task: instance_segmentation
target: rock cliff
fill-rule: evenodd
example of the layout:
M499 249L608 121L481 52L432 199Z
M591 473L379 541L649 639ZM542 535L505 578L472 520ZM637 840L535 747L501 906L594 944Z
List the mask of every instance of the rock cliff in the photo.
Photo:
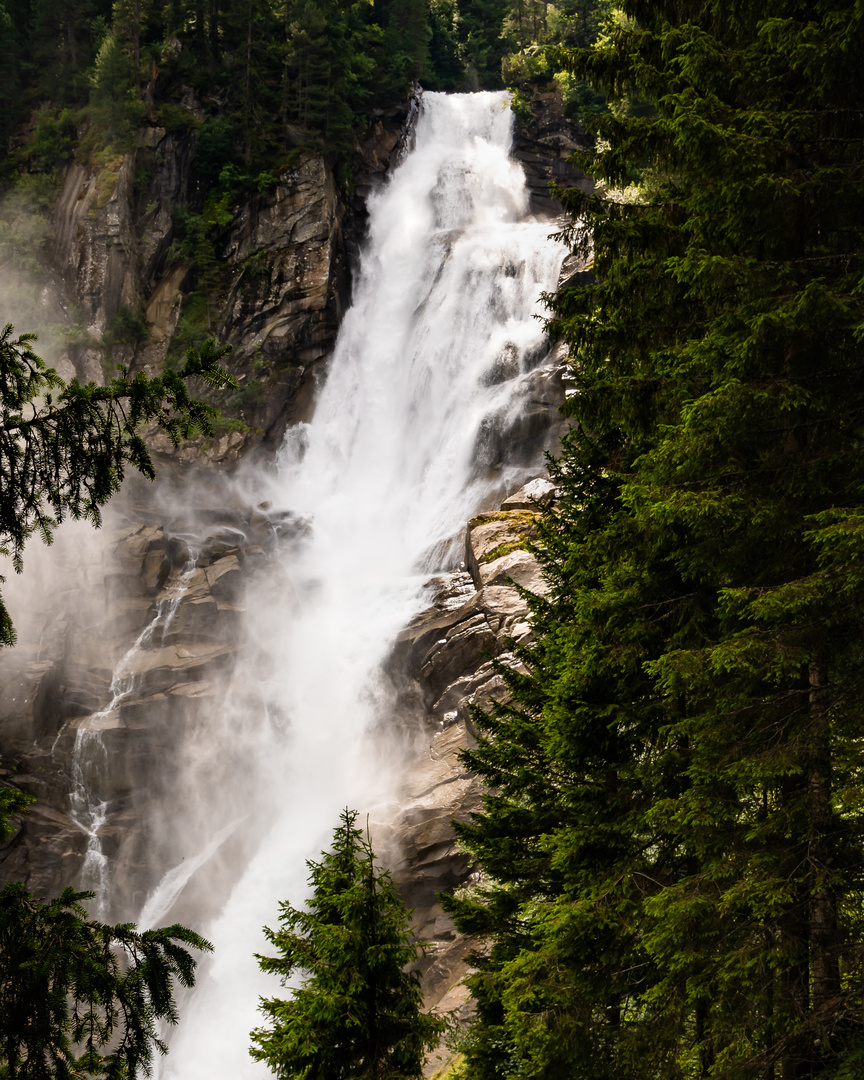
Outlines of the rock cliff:
M508 691L495 663L516 667L513 646L530 641L532 633L529 606L517 584L541 595L547 590L534 555L526 549L537 536L537 518L554 499L554 487L540 477L504 501L496 511L474 517L466 526L465 567L430 581L433 602L401 634L393 658L409 692L418 692L427 735L406 772L399 826L401 858L396 871L418 918L418 934L433 945L425 961L424 986L429 1004L459 1017L466 1007L467 991L460 981L468 969L468 954L475 943L458 934L435 900L436 893L470 882L477 874L454 842L451 821L465 821L480 804L480 786L462 764L459 753L473 745L472 709L507 700ZM448 1057L443 1048L429 1061L429 1075Z
M190 311L201 270L178 234L178 215L194 204L192 164L194 146L190 136L177 137L156 126L141 130L136 150L98 170L71 166L58 202L51 257L73 306L81 313L80 341L71 352L79 376L99 382L118 363L153 373L180 357L184 347L211 334L234 348L227 365L240 383L240 391L218 401L235 421L230 437L224 435L212 446L184 447L181 458L227 464L236 462L243 451L268 438L277 439L288 420L287 410L308 371L330 352L349 284L343 234L346 209L338 194L331 167L317 153L301 152L268 192L230 209L231 221L218 232L218 280L206 299L197 293L197 308Z

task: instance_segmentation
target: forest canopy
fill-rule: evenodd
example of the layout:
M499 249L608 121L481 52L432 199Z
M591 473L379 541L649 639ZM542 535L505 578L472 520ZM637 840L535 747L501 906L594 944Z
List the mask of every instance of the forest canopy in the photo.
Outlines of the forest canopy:
M1 0L0 5L0 149L7 181L19 173L51 174L75 155L93 160L127 149L140 124L155 124L196 135L196 164L202 186L212 186L228 166L251 182L285 165L287 155L299 146L314 146L335 157L353 148L373 110L403 104L415 79L431 90L495 89L554 73L538 49L542 44L586 45L595 38L605 0L470 0L169 0Z

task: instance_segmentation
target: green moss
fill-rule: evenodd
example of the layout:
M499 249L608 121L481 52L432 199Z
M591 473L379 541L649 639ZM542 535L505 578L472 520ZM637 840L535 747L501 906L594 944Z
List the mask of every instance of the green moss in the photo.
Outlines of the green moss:
M536 523L539 515L531 511L521 510L517 511L499 511L477 515L468 522L469 532L479 526L494 522L501 522L507 524L509 534L517 534L516 538L506 540L479 558L478 563L485 564L508 554L515 550L526 550L536 537L537 533Z
M475 516L468 521L469 531L480 525L495 521L505 521L512 522L515 527L522 529L533 528L539 515L532 511L524 510L516 511L502 511L482 513Z
M248 433L252 429L243 420L235 417L231 417L220 414L212 418L211 422L215 437L232 432Z
M459 1052L453 1059L432 1075L431 1080L466 1080L466 1075L464 1071L465 1055Z
M193 292L185 299L182 313L169 346L166 358L166 365L175 370L181 367L189 348L200 350L208 338L213 337L207 297L199 292Z
M95 205L97 209L102 208L109 202L116 189L119 179L119 164L115 167L110 167L102 169L97 177L95 191L96 196Z
M515 550L526 550L530 541L524 536L521 540L503 544L482 556L478 561L481 565L495 560L501 558Z

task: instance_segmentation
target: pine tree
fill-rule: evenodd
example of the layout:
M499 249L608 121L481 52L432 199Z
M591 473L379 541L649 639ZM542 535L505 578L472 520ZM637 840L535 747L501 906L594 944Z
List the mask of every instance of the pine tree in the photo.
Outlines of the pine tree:
M296 972L307 976L304 984L290 999L262 998L261 1009L272 1025L253 1031L252 1057L266 1062L280 1078L294 1077L321 1080L391 1080L420 1077L425 1051L437 1042L446 1025L437 1016L421 1013L422 997L417 970L405 970L417 961L418 945L413 941L407 913L390 874L377 868L370 842L355 825L357 812L346 809L334 834L333 850L308 863L313 894L305 911L282 902L279 930L264 930L279 956L258 958L262 970L287 979Z
M380 30L369 22L371 7L363 2L342 3L337 0L285 0L286 51L283 113L287 132L293 142L318 146L333 156L352 147L362 126L360 116L363 104L370 96L375 81L389 81L389 59L379 56ZM386 70L377 70L376 59L381 59Z
M486 889L450 901L463 928L492 936L492 950L472 979L481 1018L468 1052L471 1075L596 1078L755 1077L777 1080L859 1075L862 1053L864 832L859 808L864 769L861 753L864 467L859 448L864 409L861 331L864 276L864 116L858 107L864 88L864 11L854 2L627 0L603 47L570 59L574 73L607 92L653 99L654 113L636 116L617 109L597 119L598 147L584 164L600 185L596 194L567 193L575 244L592 253L596 285L555 296L552 331L570 342L577 391L568 402L574 425L555 470L562 506L547 522L541 554L553 592L535 605L539 641L521 654L532 673L508 676L515 703L479 720L486 734L468 760L491 787L484 814L460 831L491 877ZM635 197L620 192L642 174Z

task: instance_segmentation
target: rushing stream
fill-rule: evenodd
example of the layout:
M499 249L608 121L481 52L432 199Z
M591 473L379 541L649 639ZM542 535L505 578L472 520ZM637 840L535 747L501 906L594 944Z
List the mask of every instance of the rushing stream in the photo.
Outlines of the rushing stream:
M262 661L257 786L272 791L265 827L256 827L224 909L210 926L195 925L215 942L161 1069L164 1080L241 1080L269 1075L248 1057L249 1031L259 1023L258 996L280 992L276 981L259 973L253 954L264 949L261 925L276 925L279 899L299 903L306 893L306 861L326 845L344 805L381 814L395 791L395 766L380 729L390 698L381 670L396 634L423 604L423 585L470 515L503 489L512 490L533 473L530 464L495 461L490 439L525 407L530 367L543 355L539 295L556 287L564 249L548 239L550 223L529 220L522 170L509 159L512 116L503 93L459 96L426 95L413 150L370 204L370 233L356 287L312 422L290 430L267 496L276 510L290 511L308 524L286 548L279 586L255 606L247 631ZM236 824L215 821L211 841L185 868L170 870L146 911L147 923L170 907L171 899Z

